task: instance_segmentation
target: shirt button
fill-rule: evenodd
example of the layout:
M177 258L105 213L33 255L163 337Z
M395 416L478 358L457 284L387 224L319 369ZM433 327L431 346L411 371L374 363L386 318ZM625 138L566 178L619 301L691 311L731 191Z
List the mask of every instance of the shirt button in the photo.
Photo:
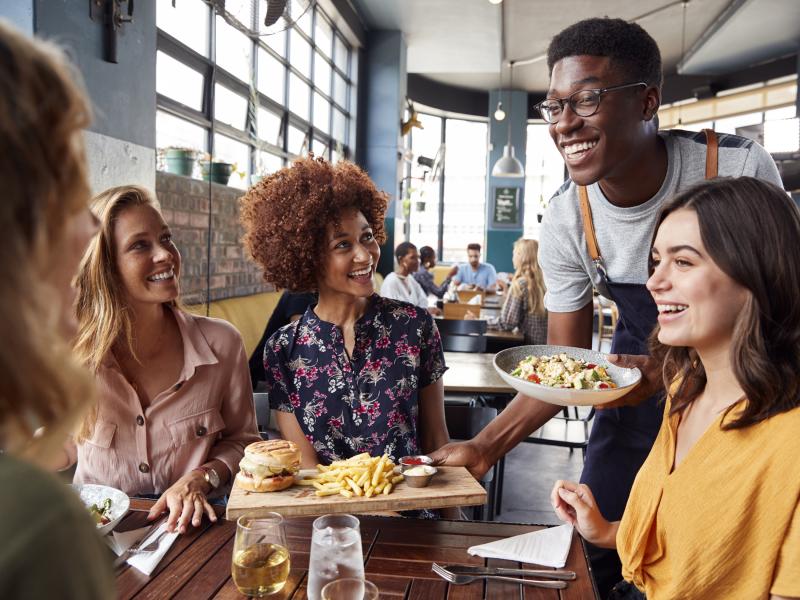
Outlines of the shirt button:
M150 468L148 464L144 462L140 463L139 468L140 472L144 473L148 473L150 469Z
M199 426L196 431L197 436L200 437L205 436L207 432L207 428L204 426Z
M140 415L136 417L136 422L138 426L143 426L144 424L144 420L143 416Z

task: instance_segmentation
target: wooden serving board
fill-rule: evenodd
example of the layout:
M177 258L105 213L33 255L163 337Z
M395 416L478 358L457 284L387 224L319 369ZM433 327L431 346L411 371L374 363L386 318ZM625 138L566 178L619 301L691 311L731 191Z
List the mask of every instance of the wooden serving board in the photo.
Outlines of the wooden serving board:
M260 513L277 512L284 516L313 516L336 513L354 513L410 510L427 508L431 509L460 506L483 505L486 501L486 492L464 467L438 467L438 471L433 477L428 486L423 488L413 488L400 481L388 496L382 494L368 498L355 496L349 499L339 495L320 497L315 495L315 487L294 485L290 488L276 492L258 493L242 490L234 483L227 505L226 518L233 521L243 514L256 515Z

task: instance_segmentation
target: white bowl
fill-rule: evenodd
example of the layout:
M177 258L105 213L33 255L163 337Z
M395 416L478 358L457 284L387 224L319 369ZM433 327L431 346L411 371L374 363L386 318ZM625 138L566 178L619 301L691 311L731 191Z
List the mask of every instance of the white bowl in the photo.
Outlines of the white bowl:
M603 404L621 397L629 392L641 382L641 372L635 368L628 369L614 365L608 361L605 354L581 348L549 345L531 345L510 348L497 353L494 359L495 368L502 379L520 393L549 403L564 406L591 406ZM570 357L601 365L606 369L610 377L618 387L599 390L592 390L569 388L557 388L534 383L511 375L510 372L516 368L521 360L529 356L549 356L565 353Z
M87 508L93 504L101 505L109 497L112 502L110 509L109 516L111 520L107 524L103 525L97 524L97 530L101 535L105 535L111 532L128 511L130 504L129 497L123 492L115 488L107 486L95 484L73 484L73 487Z

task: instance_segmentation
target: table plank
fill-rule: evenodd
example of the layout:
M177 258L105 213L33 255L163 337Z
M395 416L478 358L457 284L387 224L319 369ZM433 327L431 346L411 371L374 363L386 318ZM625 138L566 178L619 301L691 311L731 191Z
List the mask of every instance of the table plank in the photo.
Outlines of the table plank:
M565 568L575 570L579 577L564 590L559 591L505 583L479 581L468 585L456 586L443 581L431 569L432 561L448 564L527 566L520 563L485 559L469 556L466 551L469 546L536 530L538 526L484 522L438 521L360 515L366 577L378 585L383 599L427 600L501 598L524 598L528 600L580 600L597 598L581 539L575 534ZM182 600L238 600L242 598L229 575L235 526L231 521L212 525L204 522L203 526L180 537L152 576L148 578L134 569L125 569L117 578L121 598L136 596L140 598L176 597ZM289 579L283 590L271 597L277 600L302 600L307 598L306 588L312 518L307 517L287 518L285 524L292 562ZM139 525L151 503L139 505L121 524Z
M210 527L205 534L195 539L193 543L171 562L169 569L157 569L151 577L149 582L143 590L135 596L136 600L161 599L170 597L187 583L198 573L208 560L223 548L231 541L235 533L235 528L229 523L221 522ZM230 553L225 553L228 557L227 569L230 569ZM206 591L206 597L210 594Z
M493 364L494 354L488 353L471 353L445 352L445 362L448 368L443 377L444 389L445 393L456 392L494 394L516 394L515 390L498 375Z

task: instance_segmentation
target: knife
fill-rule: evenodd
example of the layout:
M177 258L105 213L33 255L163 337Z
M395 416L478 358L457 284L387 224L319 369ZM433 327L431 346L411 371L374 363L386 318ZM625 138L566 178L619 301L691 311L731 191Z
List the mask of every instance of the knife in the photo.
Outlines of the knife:
M460 565L446 565L444 568L454 573L474 575L506 575L521 576L542 577L567 581L575 580L577 576L574 571L554 570L519 569L496 567L475 567Z

